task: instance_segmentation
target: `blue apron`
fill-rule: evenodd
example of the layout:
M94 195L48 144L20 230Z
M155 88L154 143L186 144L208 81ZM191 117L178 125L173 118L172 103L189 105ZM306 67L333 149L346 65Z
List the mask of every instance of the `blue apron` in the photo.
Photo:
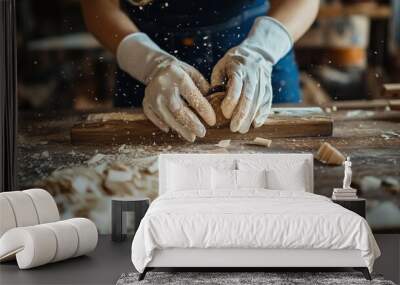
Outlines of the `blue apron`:
M267 0L243 0L239 1L225 0L200 0L196 1L184 0L153 0L146 4L147 0L120 0L122 9L138 27L141 31L145 33L164 50L196 68L208 79L209 79L214 66L227 50L239 44L243 41L250 30L256 17L266 14L269 7ZM299 74L294 55L293 49L275 65L272 72L273 103L295 103L300 101ZM132 78L122 70L118 69L116 78L114 104L119 107L134 106L141 107L144 94L144 85ZM140 7L136 2L143 2Z

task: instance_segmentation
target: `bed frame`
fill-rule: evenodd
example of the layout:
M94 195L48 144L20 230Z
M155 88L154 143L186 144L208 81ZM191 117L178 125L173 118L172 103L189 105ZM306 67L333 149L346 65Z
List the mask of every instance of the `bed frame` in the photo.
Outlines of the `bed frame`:
M273 268L341 268L346 267L361 271L367 280L371 280L371 276L359 250L340 250L318 249L254 249L226 248L220 249L171 248L169 249L156 250L152 260L145 269L139 276L139 280L143 280L147 272L156 268L201 268L206 269L229 268L238 271L244 271L252 269ZM264 159L273 162L289 159L292 161L304 161L305 172L308 177L305 181L304 189L308 192L313 192L313 154L161 154L159 157L159 195L167 191L164 187L168 178L167 175L168 163L172 161L176 163L185 163L193 165L207 163L207 164L220 163L231 163L238 159Z

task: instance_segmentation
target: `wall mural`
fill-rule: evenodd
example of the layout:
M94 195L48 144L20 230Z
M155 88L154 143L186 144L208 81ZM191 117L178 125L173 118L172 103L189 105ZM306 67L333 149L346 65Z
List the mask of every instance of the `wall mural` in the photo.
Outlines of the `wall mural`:
M375 232L400 232L400 131L398 101L380 100L381 82L399 82L398 72L385 72L382 63L387 55L383 49L371 51L368 49L370 20L361 16L348 17L340 20L320 18L310 31L296 44L295 51L300 71L302 107L316 107L321 108L288 110L286 105L273 104L274 109L267 124L244 135L230 132L222 114L217 114L219 128L208 128L205 137L192 143L183 139L173 132L163 133L148 120L140 107L129 107L128 101L144 90L140 83L132 82L126 94L118 80L122 76L114 58L86 29L78 1L54 1L50 3L41 1L20 1L17 8L18 28L18 159L17 189L40 187L53 194L64 219L76 216L88 217L95 222L101 233L110 233L111 201L112 197L148 197L152 200L158 196L158 171L157 156L161 153L223 153L310 152L315 155L314 167L315 193L331 197L333 189L342 186L344 168L342 163L348 155L352 162L352 187L358 189L358 195L367 199L367 219ZM183 49L172 54L178 58L198 47L209 48L209 37L203 34L195 38L182 38ZM217 107L223 98L214 95L225 91L217 88L206 98ZM290 82L280 81L272 84L280 84L283 93ZM390 56L398 59L400 55L398 46ZM160 1L152 1L147 7L157 6ZM209 81L210 68L204 72ZM373 100L368 103L359 100L367 98ZM392 69L399 68L394 61ZM205 58L212 53L205 52ZM133 5L137 9L143 6ZM244 36L237 32L238 37Z

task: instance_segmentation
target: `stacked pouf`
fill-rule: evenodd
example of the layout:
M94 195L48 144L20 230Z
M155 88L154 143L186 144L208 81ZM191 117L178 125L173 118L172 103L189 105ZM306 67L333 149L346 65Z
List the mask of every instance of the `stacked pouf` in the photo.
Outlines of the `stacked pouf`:
M0 214L1 218L0 227L0 262L16 258L18 265L20 269L26 269L86 254L95 249L98 239L98 233L95 224L90 220L83 218L75 218L63 221L59 221L60 217L55 201L49 193L42 189L29 189L31 190L7 192L0 193Z

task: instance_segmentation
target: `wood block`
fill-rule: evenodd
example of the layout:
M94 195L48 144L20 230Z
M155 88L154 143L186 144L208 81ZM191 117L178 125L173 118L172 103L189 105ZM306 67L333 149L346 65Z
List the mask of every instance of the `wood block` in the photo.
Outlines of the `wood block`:
M325 141L320 147L315 157L317 159L323 163L330 165L341 165L344 163L345 159L344 155L338 150L330 144L326 142Z
M214 110L216 115L216 123L214 127L218 128L226 126L228 126L230 122L230 120L225 118L222 112L221 108L221 104L225 96L225 92L217 92L208 96L207 99L210 103Z
M75 125L71 130L71 140L73 144L89 144L94 145L131 143L132 144L142 144L184 142L177 134L173 132L165 133L160 130L144 117L141 110L131 110L120 113L110 112L105 115L93 114L89 115L84 121ZM247 134L233 133L230 131L229 126L225 126L218 128L208 128L206 136L197 140L199 142L210 142L214 143L224 139L252 140L257 137L273 138L282 137L301 137L332 136L333 120L319 108L273 108L273 112L264 125L258 128L252 128Z
M143 117L141 112L135 111L131 111L121 113L89 115L87 120L74 126L71 131L71 139L73 143L94 144L104 144L168 142L181 141L175 133L166 134L157 129L151 122ZM206 137L198 140L202 142L214 142L226 138L243 139L248 140L260 136L271 138L278 137L331 136L332 132L332 119L324 114L319 108L274 108L274 112L263 126L256 129L251 129L247 134L231 133L229 127L225 127L214 129L208 129Z

